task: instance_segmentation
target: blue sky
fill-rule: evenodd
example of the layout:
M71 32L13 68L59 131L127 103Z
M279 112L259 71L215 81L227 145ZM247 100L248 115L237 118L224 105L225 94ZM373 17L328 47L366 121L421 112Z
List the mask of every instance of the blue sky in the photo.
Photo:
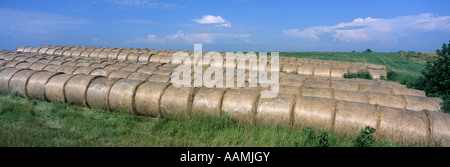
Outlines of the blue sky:
M193 43L202 43L205 51L361 51L370 48L375 51L387 52L408 51L433 52L450 39L450 1L446 0L321 0L283 1L253 0L197 1L175 0L171 1L155 0L20 0L10 1L2 0L0 4L0 49L14 50L20 46L63 45L97 46L104 47L122 47L193 50Z

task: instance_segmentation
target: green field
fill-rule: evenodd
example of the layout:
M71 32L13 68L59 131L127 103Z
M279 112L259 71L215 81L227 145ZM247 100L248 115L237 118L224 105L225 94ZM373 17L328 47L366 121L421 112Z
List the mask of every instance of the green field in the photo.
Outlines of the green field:
M70 105L71 104L51 103L18 97L11 95L0 95L0 147L10 146L134 146L246 146L307 147L312 146L347 147L362 146L357 140L358 136L337 137L330 131L323 131L319 129L293 129L274 127L245 125L236 123L231 119L222 117L199 116L191 117L182 117L175 120L149 118L120 112L111 112L99 109L88 109ZM304 57L318 59L357 62L363 62L386 65L388 71L396 71L398 82L407 82L421 75L420 73L424 68L424 64L404 57L397 53L349 53L327 52L287 52L279 54L283 56ZM399 144L380 141L366 145L379 147L404 146Z

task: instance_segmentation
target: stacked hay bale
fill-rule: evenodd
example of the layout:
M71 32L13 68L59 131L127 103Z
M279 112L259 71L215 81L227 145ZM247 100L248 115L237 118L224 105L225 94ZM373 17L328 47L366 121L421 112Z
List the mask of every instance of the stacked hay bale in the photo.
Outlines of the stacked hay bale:
M351 64L297 59L282 60L296 62L281 68L299 69L300 63L313 67L313 73L329 75L325 77L310 75L280 74L280 93L275 98L261 98L262 87L248 87L249 76L245 80L247 87L241 88L198 88L176 87L169 82L172 73L176 66L160 63L167 60L168 51L148 51L147 53L159 55L158 64L147 63L143 64L136 64L140 50L129 50L130 53L122 53L125 49L77 47L58 47L46 46L45 49L23 47L17 50L34 52L26 55L19 52L0 56L1 64L8 67L0 69L0 93L13 93L21 96L50 101L68 102L85 107L99 107L115 111L121 110L146 116L175 118L182 114L190 115L201 114L230 117L239 122L255 125L271 125L301 129L307 126L317 129L330 129L342 136L355 136L364 126L371 126L377 129L376 137L381 140L389 140L404 143L450 146L450 115L438 112L439 99L427 98L423 92L409 89L397 83L376 80L340 79L332 77L332 67L353 68ZM53 53L63 50L62 54L67 56L43 56L37 53L47 53L51 48ZM114 60L127 56L126 62ZM89 56L94 52L99 52L95 58ZM151 62L152 55L143 59ZM236 62L230 68L237 70ZM203 66L208 67L208 62L202 62ZM128 60L129 55L135 56ZM248 70L248 64L243 69ZM191 76L196 75L192 71Z

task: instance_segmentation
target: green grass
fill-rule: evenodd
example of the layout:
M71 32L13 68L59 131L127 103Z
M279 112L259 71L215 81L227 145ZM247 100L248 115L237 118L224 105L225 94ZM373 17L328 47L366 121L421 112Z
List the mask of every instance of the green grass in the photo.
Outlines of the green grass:
M353 73L349 72L345 73L343 77L346 78L357 78L364 79L373 80L373 78L370 72L366 71L358 71L360 72Z
M0 95L0 147L22 146L41 147L57 147L68 146L72 147L99 146L177 146L217 146L221 147L234 146L241 146L252 147L256 146L297 147L316 147L320 146L339 147L353 147L358 145L357 137L337 137L330 131L318 130L307 128L303 130L266 126L254 126L236 123L230 118L206 116L187 116L181 117L176 120L164 119L157 119L120 112L110 112L99 109L89 109L55 102L51 103L17 97L13 95ZM379 147L402 146L394 143L378 141L367 146Z

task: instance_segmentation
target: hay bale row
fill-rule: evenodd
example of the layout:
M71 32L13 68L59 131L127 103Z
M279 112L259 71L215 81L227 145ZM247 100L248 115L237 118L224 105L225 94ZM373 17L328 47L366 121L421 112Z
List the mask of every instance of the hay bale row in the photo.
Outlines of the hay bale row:
M299 93L296 95L303 96L329 98L343 101L360 102L389 107L401 108L418 111L424 110L435 111L441 111L441 105L443 104L443 100L439 98L434 98L417 96L403 95L399 95L387 93L365 92L338 90L331 88L325 88L303 87L299 87Z
M371 126L377 129L376 138L383 140L391 140L404 143L411 143L428 145L439 144L443 146L450 146L449 128L450 122L450 116L446 114L424 110L420 112L406 109L387 107L365 103L343 101L330 98L299 96L288 94L281 94L277 97L268 99L259 99L260 90L243 89L177 88L166 83L154 83L128 79L115 80L102 77L91 76L83 74L74 75L9 68L1 68L0 73L0 82L8 82L21 91L14 91L9 87L5 89L19 95L26 95L23 91L27 92L30 97L42 99L44 94L46 100L68 102L82 106L98 106L118 110L124 109L131 113L153 116L173 118L183 114L192 114L203 113L211 115L223 115L228 116L239 122L261 125L265 124L298 128L311 127L317 129L332 129L336 134L344 136L348 135L355 136L364 126ZM44 93L42 90L43 86L45 82ZM5 90L2 86L1 91Z
M356 136L360 130L366 126L370 126L377 129L375 136L381 140L388 140L403 143L411 143L425 145L432 145L438 143L442 145L449 145L450 138L449 131L450 115L437 112L429 112L425 110L420 112L410 110L378 106L369 104L341 101L327 98L311 97L306 97L298 96L296 100L295 108L293 116L294 124L297 128L311 127L317 129L333 129L333 132L342 136Z

